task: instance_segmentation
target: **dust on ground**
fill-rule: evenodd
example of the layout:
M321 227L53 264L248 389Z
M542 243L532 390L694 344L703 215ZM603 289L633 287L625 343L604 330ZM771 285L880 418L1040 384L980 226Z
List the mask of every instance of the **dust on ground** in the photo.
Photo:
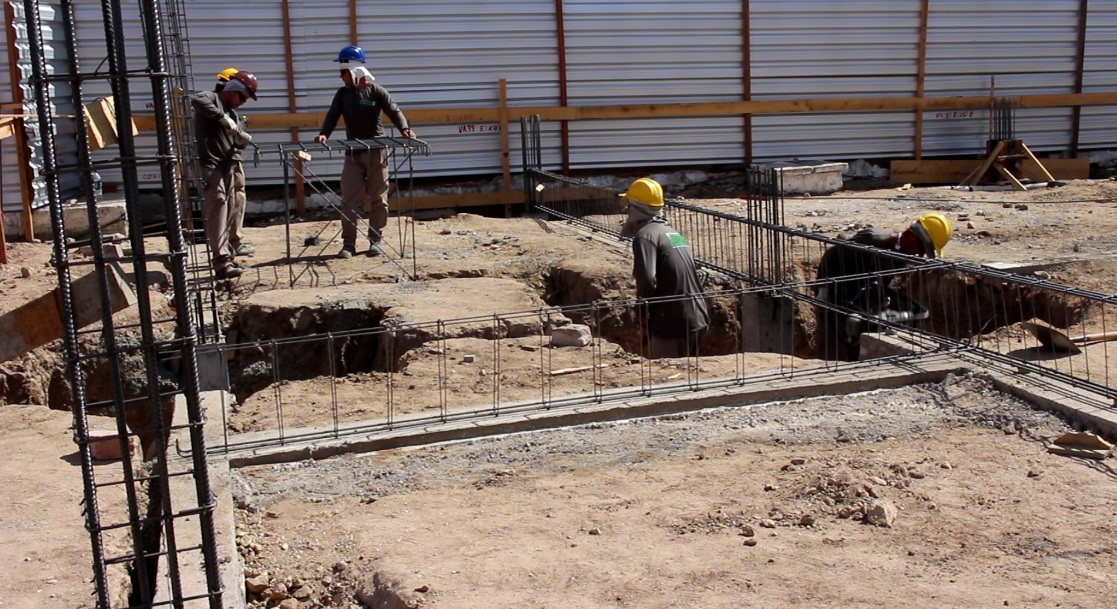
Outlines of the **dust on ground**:
M915 608L968 607L1098 607L1114 595L1117 486L1112 468L1047 454L1041 441L1064 431L1063 422L999 393L980 377L966 376L912 388L711 410L659 418L603 424L321 461L239 469L239 543L260 600L297 593L324 606L353 607L358 592L371 592L374 573L398 582L397 595L435 607L803 607L877 607L891 603Z

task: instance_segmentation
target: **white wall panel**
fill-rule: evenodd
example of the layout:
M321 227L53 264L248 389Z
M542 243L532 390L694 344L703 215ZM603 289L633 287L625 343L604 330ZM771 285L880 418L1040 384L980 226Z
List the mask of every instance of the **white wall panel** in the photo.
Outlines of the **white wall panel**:
M21 187L21 167L17 148L18 142L17 137L13 136L0 141L0 200L0 207L6 211L15 211L22 208L23 198ZM0 31L0 102L6 103L14 101L14 94L9 70L8 35L8 27L6 23ZM14 109L7 112L15 113L19 111Z
M616 1L564 0L568 94L571 106L589 105L737 101L743 98L742 14L739 0L709 0L681 3L670 0ZM571 166L577 168L666 165L677 166L740 163L744 157L742 117L706 117L571 122L570 130Z
M1117 0L1091 0L1089 6L1084 67L1083 91L1087 93L1112 92L1117 86ZM1085 149L1106 149L1117 148L1117 106L1096 106L1082 108L1079 146Z
M751 0L752 96L754 100L779 99L910 96L915 94L920 17L920 0L897 0L886 2L789 2L782 0ZM909 112L852 114L838 113L815 114L758 115L753 118L753 147L755 160L876 157L910 154L913 148L914 114Z
M937 97L988 95L994 81L996 95L1055 94L1074 92L1079 0L1020 0L1013 2L974 3L967 0L933 0L929 17L926 95ZM988 136L989 111L982 110L965 117L941 118L939 113L925 112L924 155L983 153ZM1016 135L1037 151L1063 151L1069 146L1071 134L1071 110L1067 108L1019 109L1016 114Z

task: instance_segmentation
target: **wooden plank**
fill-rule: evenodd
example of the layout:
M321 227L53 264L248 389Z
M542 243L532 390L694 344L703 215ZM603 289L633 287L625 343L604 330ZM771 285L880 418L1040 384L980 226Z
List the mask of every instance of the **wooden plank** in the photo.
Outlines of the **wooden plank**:
M509 115L507 103L507 83L506 79L500 79L499 84L500 122L500 139L502 163L503 192L511 192L510 150L509 133ZM506 204L505 211L506 217L511 217L511 204Z
M932 159L914 160L892 160L890 178L894 183L929 184L958 184L981 163L981 159ZM1055 178L1060 180L1085 179L1089 178L1089 159L1042 159L1043 164ZM1021 173L1033 181L1040 179L1032 161L1026 159L1020 162Z
M0 362L4 362L63 337L63 323L57 287L36 299L0 316ZM81 328L101 320L101 295L98 273L90 273L74 281L71 285L71 295L76 328ZM110 308L114 314L136 303L136 295L124 278L116 263L106 267L110 296Z
M997 143L989 154L979 166L959 184L963 185L972 185L981 181L990 167L995 163L997 157L1005 147L1006 143L1002 140Z
M540 114L541 120L556 121L659 117L734 116L744 114L760 114L860 112L922 110L977 109L989 108L991 96L924 98L911 97L808 99L752 101L568 107L564 106L509 107L509 120ZM413 109L406 111L410 122L417 124L449 124L500 121L500 108L449 108L445 109ZM1110 93L1056 94L1029 95L1010 98L1016 102L1018 108L1038 108L1107 105L1117 105L1117 92ZM321 125L325 116L324 112L313 112L252 114L253 128L315 128ZM136 115L134 120L141 130L154 130L154 117L150 115Z
M1043 163L1036 156L1022 141L1019 145L1027 157L1034 165L1033 169L1039 172L1042 181L1051 181L1055 179L1046 168Z
M512 205L524 203L524 193L519 191L512 191L508 192L472 193L465 194L433 195L414 197L414 210L447 209L493 205Z
M1015 190L1022 191L1027 191L1026 187L1004 166L997 162L994 166L999 173L1013 186Z
M297 113L298 109L295 92L296 88L293 58L293 49L289 1L283 0L282 5L282 16L284 36L286 77L287 81L288 108L291 113ZM301 160L296 160L294 165L296 186L296 214L301 217L305 214L306 199L305 194L305 186ZM299 128L292 126L290 130L292 144L299 142ZM285 189L289 186L285 184Z
M925 94L926 60L927 56L929 9L929 0L921 0L921 10L919 38L917 62L916 91L915 96L922 99ZM924 112L917 110L915 114L914 156L917 160L922 158L924 122Z
M30 158L27 131L21 124L15 132L21 192L23 197L22 214L24 241L33 242L35 233L32 212L32 206L34 199L33 183L34 179L32 164ZM19 54L14 43L18 38L15 26L14 11L11 2L4 2L4 11L9 67L9 83L21 83L22 74L18 64ZM20 110L23 106L23 88L19 86L12 86L13 103Z

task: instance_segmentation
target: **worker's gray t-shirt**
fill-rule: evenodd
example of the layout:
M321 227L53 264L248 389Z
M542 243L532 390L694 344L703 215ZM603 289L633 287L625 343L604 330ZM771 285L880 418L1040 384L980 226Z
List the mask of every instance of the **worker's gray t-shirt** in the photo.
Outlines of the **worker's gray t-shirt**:
M409 128L407 119L385 88L374 82L365 87L359 88L342 87L337 90L325 118L320 134L329 137L337 125L339 118L344 117L347 139L367 139L384 136L385 132L380 117L382 111L401 132Z
M694 297L670 302L648 303L648 324L650 333L660 338L681 338L708 327L709 317L706 301L703 295L690 247L685 237L662 220L654 220L642 227L633 237L633 248L634 260L633 273L637 286L637 297L644 298L678 295L690 295Z

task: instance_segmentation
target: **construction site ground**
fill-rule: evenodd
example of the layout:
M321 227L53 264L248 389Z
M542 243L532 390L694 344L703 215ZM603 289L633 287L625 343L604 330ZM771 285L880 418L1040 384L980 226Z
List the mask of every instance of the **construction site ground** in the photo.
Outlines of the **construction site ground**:
M258 606L351 607L377 574L400 597L435 607L739 607L873 607L895 604L917 607L1095 607L1108 605L1115 593L1117 484L1111 461L1091 462L1048 454L1042 442L1068 429L1068 423L997 391L981 376L964 375L907 390L877 391L528 434L312 462L238 469L238 537ZM786 223L829 236L848 235L863 225L901 228L923 211L941 210L956 226L946 257L976 263L1061 264L1041 270L1052 281L1110 294L1117 283L1117 181L1077 181L1060 188L1023 192L961 192L935 188L864 190L786 200ZM57 343L0 366L6 405L0 408L7 503L0 513L5 551L0 559L0 607L85 606L90 602L89 540L81 518L81 478L66 411L51 410L51 368L60 362ZM406 318L419 322L521 310L526 304L631 297L629 250L561 223L463 213L415 223L419 279L442 283L452 297L406 300ZM402 270L387 257L334 259L339 242L302 255L313 263L287 269L285 225L272 219L246 231L257 252L222 308L223 320L232 326L243 304L329 300L345 290L396 282ZM47 243L12 243L10 264L0 267L0 314L35 298L57 286ZM319 400L331 382L315 377L285 385L292 425L319 425L329 413ZM413 387L399 405L403 412L430 408L432 353L418 348L401 357ZM246 395L230 423L234 433L272 427L268 390ZM515 343L502 381L530 393L540 352ZM770 353L703 359L703 375L790 365ZM485 343L465 336L446 348L480 356L458 383L484 396ZM692 202L736 213L744 202L699 188L681 192ZM341 379L354 396L375 390L379 372L359 372ZM291 226L295 253L324 223L315 218ZM350 420L383 415L342 393L339 403ZM686 373L684 364L663 361L652 373L665 381ZM468 289L473 279L518 283L524 290ZM1103 344L1085 352L1108 374L1113 362ZM612 342L602 350L616 354L618 379L632 356ZM268 294L305 270L296 284L304 294ZM1003 329L1005 338L1024 348L1024 331ZM576 374L563 381L579 388Z

